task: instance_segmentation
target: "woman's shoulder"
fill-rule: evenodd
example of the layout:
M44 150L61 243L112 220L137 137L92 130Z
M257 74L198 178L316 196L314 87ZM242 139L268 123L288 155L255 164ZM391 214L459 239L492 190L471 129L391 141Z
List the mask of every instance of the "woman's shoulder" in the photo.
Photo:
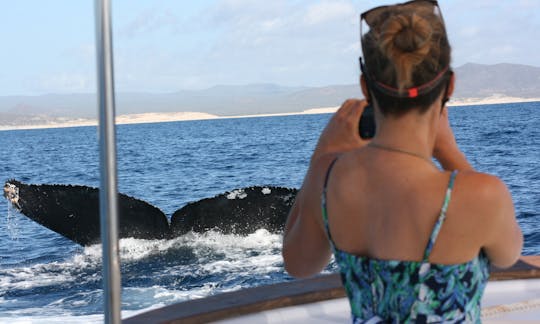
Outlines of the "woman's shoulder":
M468 196L478 201L491 200L499 198L502 196L506 196L509 192L505 183L498 177L490 174L474 171L458 171L456 177L456 187L459 183L459 187L462 192L466 192Z
M510 192L502 180L495 176L483 173L475 172L463 172L462 179L462 193L460 194L461 206L466 213L470 216L467 220L476 219L478 227L482 230L477 233L482 239L482 247L493 264L502 268L510 266L516 261L520 254L523 242L523 237L520 229L515 217L515 211Z
M504 218L513 217L513 213L507 212L501 212L513 210L513 204L511 195L505 183L498 177L490 174L473 171L462 171L457 174L453 191L453 195L463 211L464 216L473 216L480 221L484 221L488 224L493 224L503 220Z

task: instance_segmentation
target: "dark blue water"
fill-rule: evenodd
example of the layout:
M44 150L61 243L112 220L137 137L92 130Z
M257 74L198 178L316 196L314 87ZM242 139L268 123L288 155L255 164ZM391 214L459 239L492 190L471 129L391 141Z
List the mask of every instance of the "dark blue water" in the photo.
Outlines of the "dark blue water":
M152 124L122 125L118 127L119 188L121 192L145 200L162 209L168 216L188 202L212 196L235 188L259 185L299 187L307 169L309 158L319 134L331 115L301 115L294 116L212 120ZM262 230L247 237L210 233L198 235L190 234L168 241L121 240L121 247L124 317L141 310L230 290L282 281L290 279L284 272L280 254L281 237ZM89 322L102 320L101 246L83 248L10 210L6 201L1 199L0 236L0 321L26 320L38 322ZM499 176L508 184L513 196L519 221L525 234L524 254L540 254L540 233L534 229L540 225L540 171L538 166L540 139L540 103L454 107L450 109L450 119L460 145L476 169ZM95 127L7 131L0 132L0 145L3 149L0 177L2 181L13 178L29 183L57 183L99 186L97 131Z

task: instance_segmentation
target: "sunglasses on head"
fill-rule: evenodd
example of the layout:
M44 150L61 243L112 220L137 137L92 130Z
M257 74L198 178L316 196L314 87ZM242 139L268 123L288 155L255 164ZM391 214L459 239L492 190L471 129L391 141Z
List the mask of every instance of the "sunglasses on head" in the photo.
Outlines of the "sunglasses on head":
M392 13L389 9L395 9L417 11L424 10L431 13L440 18L443 28L445 26L441 11L437 1L433 0L413 0L401 4L380 6L366 11L360 15L360 36L361 44L363 45L363 23L365 22L368 28L376 33L380 33L380 29L384 22L389 18ZM387 95L398 98L415 98L418 96L429 92L437 86L442 80L444 75L450 70L448 66L443 69L435 78L425 84L400 91L400 90L375 80L369 73L361 57L359 59L361 71L364 75L369 86L377 88L381 92ZM365 56L364 47L362 46L363 55Z
M379 6L366 11L360 15L360 28L362 29L362 25L362 21L365 21L370 28L371 28L379 22L381 15L384 17L384 14L387 13L389 8L401 9L422 10L426 9L429 10L438 17L440 18L444 27L444 21L442 17L441 11L437 1L435 0L413 0L400 4ZM360 31L360 35L362 35L362 30Z

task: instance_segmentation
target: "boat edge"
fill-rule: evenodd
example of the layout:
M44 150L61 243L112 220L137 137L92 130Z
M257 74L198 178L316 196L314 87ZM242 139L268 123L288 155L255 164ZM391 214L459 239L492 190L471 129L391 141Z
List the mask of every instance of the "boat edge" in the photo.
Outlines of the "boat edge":
M280 283L244 289L236 291L223 293L203 298L181 302L145 312L126 319L122 322L127 324L150 323L196 323L216 321L263 311L285 307L299 305L344 297L346 295L341 282L340 277L337 273L317 276L313 278L296 280ZM490 281L540 278L540 256L522 256L515 265L507 269L499 269L492 266Z

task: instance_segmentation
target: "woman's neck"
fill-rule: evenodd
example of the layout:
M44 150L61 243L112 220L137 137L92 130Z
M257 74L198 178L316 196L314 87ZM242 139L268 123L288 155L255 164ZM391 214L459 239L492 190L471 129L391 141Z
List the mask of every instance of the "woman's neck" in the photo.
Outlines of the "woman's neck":
M426 158L431 158L435 141L438 117L433 108L421 115L416 112L411 112L397 118L391 117L384 117L380 116L377 120L377 131L376 136L372 140L374 144L402 150L420 155Z

